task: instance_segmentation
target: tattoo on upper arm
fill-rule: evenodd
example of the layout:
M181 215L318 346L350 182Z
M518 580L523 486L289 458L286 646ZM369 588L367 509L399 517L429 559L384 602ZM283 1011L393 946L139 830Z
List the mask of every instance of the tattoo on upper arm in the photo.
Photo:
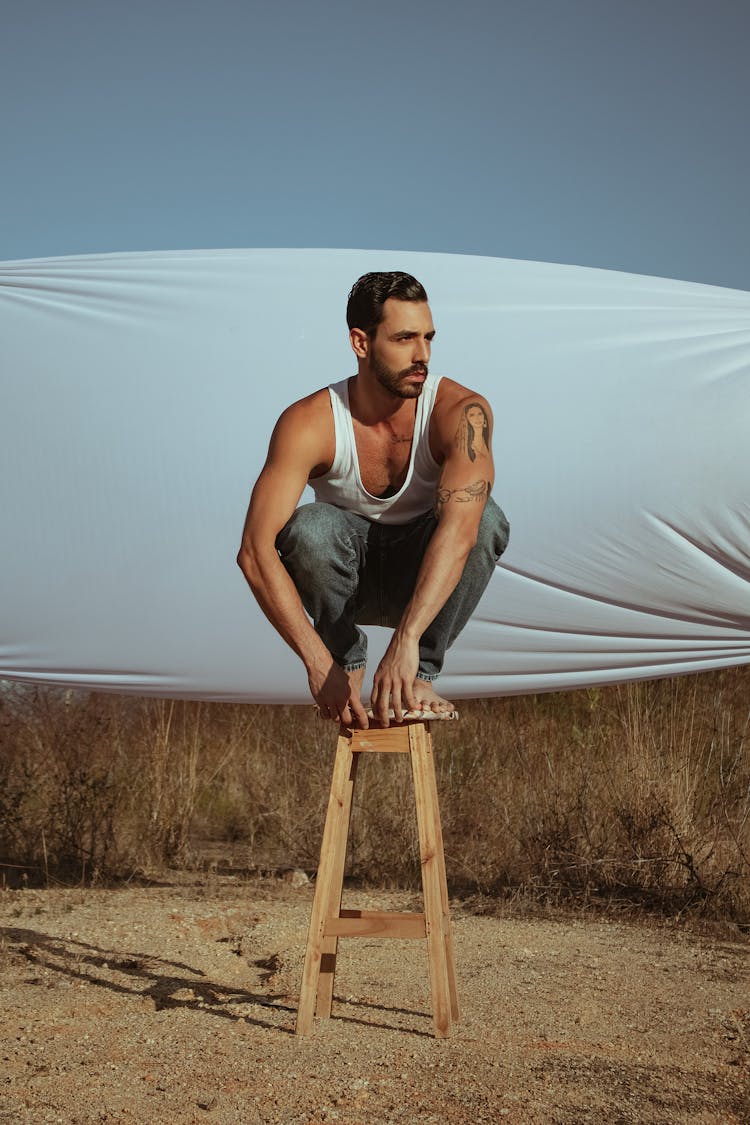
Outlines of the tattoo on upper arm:
M441 487L437 489L435 506L436 514L440 514L441 509L452 500L458 503L485 502L490 494L491 482L486 480L479 480L459 488L449 489Z
M455 438L455 445L458 450L467 454L472 463L478 456L489 455L489 420L486 410L479 402L471 402L463 410Z

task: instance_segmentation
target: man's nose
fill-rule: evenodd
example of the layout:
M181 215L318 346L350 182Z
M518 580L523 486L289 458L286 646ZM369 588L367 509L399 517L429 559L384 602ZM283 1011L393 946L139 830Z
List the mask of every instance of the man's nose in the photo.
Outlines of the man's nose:
M416 339L413 356L413 362L420 362L425 364L429 361L430 355L430 345L429 341L422 339Z

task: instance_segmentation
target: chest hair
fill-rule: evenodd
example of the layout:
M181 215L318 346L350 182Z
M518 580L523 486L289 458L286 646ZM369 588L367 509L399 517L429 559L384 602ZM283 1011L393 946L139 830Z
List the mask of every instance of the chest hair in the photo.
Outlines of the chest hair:
M354 432L361 479L366 490L372 495L382 497L393 495L400 490L406 480L413 441L413 425L409 432L385 425L377 427L366 427L354 421Z

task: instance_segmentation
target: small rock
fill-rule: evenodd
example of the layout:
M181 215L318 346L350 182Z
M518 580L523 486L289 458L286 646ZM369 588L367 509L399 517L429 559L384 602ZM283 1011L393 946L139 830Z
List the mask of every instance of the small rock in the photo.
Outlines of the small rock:
M307 874L302 869L288 869L283 872L281 877L285 882L289 883L291 887L296 889L308 884L310 880Z

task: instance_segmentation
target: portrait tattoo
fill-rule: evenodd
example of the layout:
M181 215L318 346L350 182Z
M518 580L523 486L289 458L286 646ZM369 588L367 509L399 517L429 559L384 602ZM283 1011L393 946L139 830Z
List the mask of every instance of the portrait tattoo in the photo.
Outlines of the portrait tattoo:
M441 508L452 500L458 503L485 502L490 494L491 482L486 480L478 480L470 484L456 489L438 488L436 493L435 512L439 515Z
M455 445L458 450L467 454L470 460L474 462L478 456L489 455L489 420L486 410L479 402L473 402L464 407L455 438Z

